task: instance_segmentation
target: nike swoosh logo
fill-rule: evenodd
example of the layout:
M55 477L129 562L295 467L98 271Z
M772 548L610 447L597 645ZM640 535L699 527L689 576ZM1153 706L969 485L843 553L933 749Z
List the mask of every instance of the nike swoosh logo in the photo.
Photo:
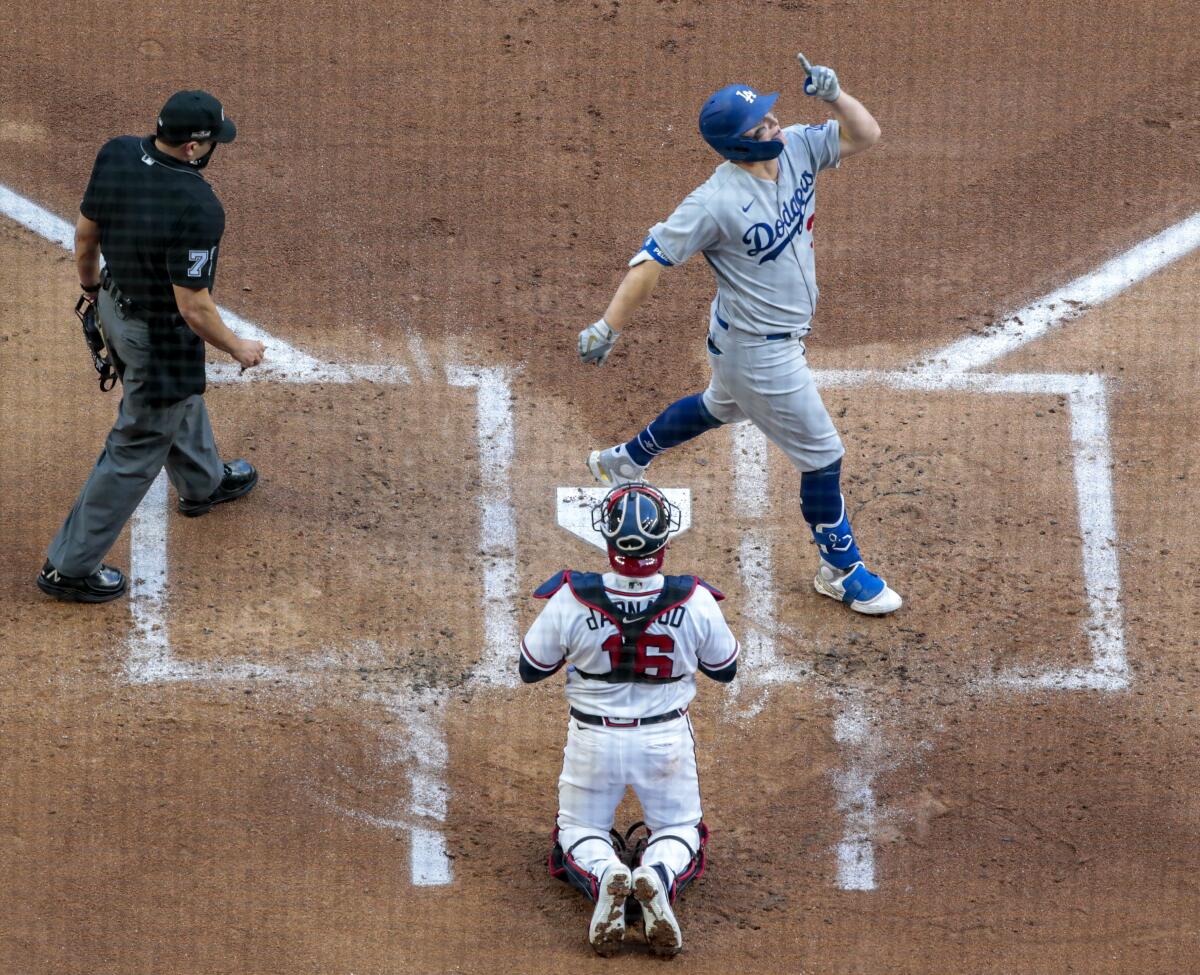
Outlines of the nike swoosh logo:
M741 208L743 212L748 212L749 208L753 205L755 201L751 200L748 204Z
M635 616L633 617L622 617L623 622L627 624L639 621L645 617L641 616Z

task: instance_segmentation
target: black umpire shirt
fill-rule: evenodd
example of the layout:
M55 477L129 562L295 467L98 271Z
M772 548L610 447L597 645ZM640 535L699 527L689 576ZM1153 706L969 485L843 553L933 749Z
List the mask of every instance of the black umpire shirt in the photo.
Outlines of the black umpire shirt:
M121 136L108 141L99 152L80 208L83 215L100 225L101 253L121 295L132 302L131 316L146 321L150 329L151 363L145 379L145 393L150 402L165 405L205 391L204 341L189 328L177 309L172 284L195 289L213 288L219 243L225 226L224 210L212 189L197 169L158 150L152 137Z

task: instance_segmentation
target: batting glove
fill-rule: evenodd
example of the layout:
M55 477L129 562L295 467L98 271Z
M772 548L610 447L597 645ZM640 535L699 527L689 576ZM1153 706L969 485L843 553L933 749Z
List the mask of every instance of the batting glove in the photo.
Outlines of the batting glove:
M598 366L603 365L616 342L620 333L612 329L602 317L595 323L582 330L579 337L578 350L581 360L586 364L593 363Z
M828 67L811 64L802 53L798 53L796 57L804 69L807 75L804 86L804 90L806 95L819 97L828 102L835 102L842 92L836 73Z

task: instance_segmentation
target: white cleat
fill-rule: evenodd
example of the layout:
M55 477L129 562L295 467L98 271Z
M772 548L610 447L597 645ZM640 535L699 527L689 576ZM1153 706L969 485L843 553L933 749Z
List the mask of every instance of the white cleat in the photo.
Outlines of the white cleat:
M677 955L682 947L682 936L669 899L668 888L661 874L652 867L640 866L632 872L633 892L642 908L646 940L653 954L667 957Z
M591 451L587 463L592 474L600 483L610 486L617 486L644 480L646 468L635 463L628 455L623 443L608 449Z
M620 950L626 932L625 915L625 904L632 891L631 872L624 864L618 863L608 867L601 879L598 896L590 923L589 940L595 951L601 956L611 957Z
M865 615L884 615L895 611L901 607L903 601L899 594L889 587L883 579L873 574L860 561L846 570L836 569L822 561L814 580L815 591L845 604L851 609Z

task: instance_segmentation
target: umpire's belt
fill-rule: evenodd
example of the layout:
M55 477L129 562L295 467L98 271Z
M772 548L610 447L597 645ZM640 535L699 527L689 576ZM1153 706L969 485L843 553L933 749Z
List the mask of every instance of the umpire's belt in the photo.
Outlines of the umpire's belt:
M122 319L133 318L145 319L145 315L133 300L122 293L108 268L106 266L102 275L101 284L102 288L109 292Z
M676 709L662 714L644 718L622 719L616 719L598 715L587 714L571 707L569 711L571 717L589 725L619 728L635 727L660 723L672 720L686 715L688 708Z

